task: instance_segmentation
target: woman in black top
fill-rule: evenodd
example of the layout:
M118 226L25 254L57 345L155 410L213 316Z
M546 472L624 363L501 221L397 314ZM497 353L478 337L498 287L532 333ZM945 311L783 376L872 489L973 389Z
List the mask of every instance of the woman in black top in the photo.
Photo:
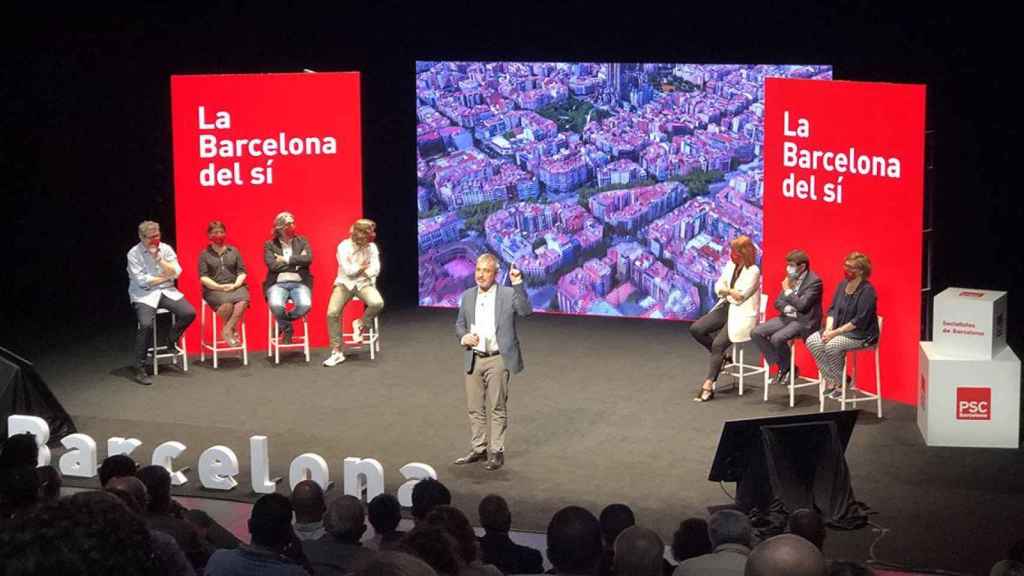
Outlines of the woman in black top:
M226 228L222 222L214 220L208 226L209 245L199 256L199 274L205 301L223 320L222 337L232 347L240 345L233 329L242 318L250 299L249 293L245 283L247 275L245 266L241 255L237 248L226 244Z
M815 360L825 382L825 395L833 395L842 382L846 351L874 345L879 337L876 290L868 280L872 270L870 259L862 253L852 252L844 260L844 280L837 287L827 314L825 328L809 336L805 342Z

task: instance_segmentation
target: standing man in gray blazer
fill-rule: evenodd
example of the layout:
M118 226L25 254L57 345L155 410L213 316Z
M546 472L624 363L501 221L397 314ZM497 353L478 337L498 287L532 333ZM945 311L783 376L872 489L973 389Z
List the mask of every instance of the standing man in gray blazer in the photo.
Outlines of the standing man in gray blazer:
M806 338L811 334L821 329L822 315L821 306L823 287L820 277L809 269L809 257L803 250L795 249L786 255L786 277L782 283L782 288L775 302L775 306L780 315L756 327L751 334L751 338L770 364L776 364L779 368L774 384L784 384L788 380L791 360L790 355L789 340L796 338Z
M507 427L507 407L511 374L522 372L523 364L516 327L516 316L528 316L533 311L523 283L522 273L513 265L508 273L512 287L495 285L499 265L497 257L486 252L477 259L475 273L476 286L468 289L462 294L458 316L455 327L457 336L464 349L465 388L471 431L471 452L455 460L454 465L464 465L486 459L485 468L492 471L500 469L504 463L504 444Z

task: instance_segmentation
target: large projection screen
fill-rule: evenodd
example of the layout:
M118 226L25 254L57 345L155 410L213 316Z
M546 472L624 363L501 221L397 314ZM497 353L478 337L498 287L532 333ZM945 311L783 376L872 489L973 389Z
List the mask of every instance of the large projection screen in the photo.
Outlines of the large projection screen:
M534 310L553 313L695 320L714 305L713 285L728 257L728 240L744 233L762 247L764 172L763 158L765 77L831 79L832 67L817 65L765 65L535 62L416 62L418 250L420 306L456 307L462 291L473 285L474 260L483 252L492 252L502 260L499 282L503 282L512 262L523 271Z

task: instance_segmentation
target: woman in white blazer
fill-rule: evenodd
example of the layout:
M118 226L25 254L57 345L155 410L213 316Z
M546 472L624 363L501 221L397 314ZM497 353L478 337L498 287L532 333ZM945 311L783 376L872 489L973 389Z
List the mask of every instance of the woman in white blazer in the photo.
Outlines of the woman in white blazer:
M760 300L760 271L756 264L757 250L748 236L739 236L730 242L730 261L724 268L714 288L718 299L713 308L689 327L694 338L710 351L709 371L694 401L709 402L714 396L713 386L726 360L726 351L733 342L747 341L758 320Z

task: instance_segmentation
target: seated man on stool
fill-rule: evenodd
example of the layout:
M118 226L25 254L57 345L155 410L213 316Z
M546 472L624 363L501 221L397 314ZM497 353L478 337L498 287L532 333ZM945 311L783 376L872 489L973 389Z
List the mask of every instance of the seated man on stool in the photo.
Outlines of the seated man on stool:
M158 308L162 308L171 312L175 319L170 331L166 346L173 353L182 334L195 318L197 312L176 287L175 282L182 270L173 247L161 242L159 223L144 220L138 227L139 243L132 247L127 254L127 271L129 278L129 297L137 315L138 325L135 341L135 380L144 385L151 385L152 381L145 369L148 337L152 330ZM160 345L154 341L154 350Z
M775 364L778 369L774 384L783 384L788 380L791 361L788 341L795 338L805 338L820 328L822 319L821 302L823 288L821 278L809 269L809 258L803 250L795 249L786 255L786 276L782 283L782 289L774 304L780 315L756 327L751 334L752 339L770 364Z

